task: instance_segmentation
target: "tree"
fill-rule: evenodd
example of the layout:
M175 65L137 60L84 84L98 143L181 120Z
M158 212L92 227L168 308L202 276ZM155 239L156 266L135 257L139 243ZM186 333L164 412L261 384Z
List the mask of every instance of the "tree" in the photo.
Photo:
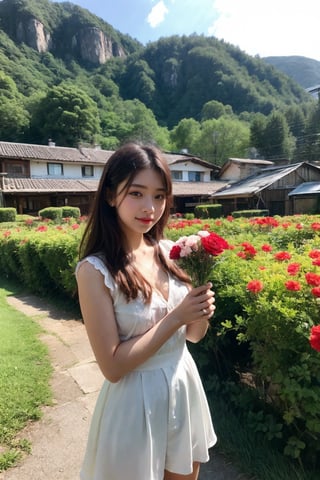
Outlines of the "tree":
M225 115L232 115L233 111L232 112L232 107L229 105L225 105L215 100L212 100L206 103L205 103L202 109L201 114L201 119L204 120L213 119L217 119L222 116Z
M250 126L250 146L255 147L261 156L265 148L266 144L265 130L266 128L267 117L262 114L258 113L259 114L255 114Z
M188 151L192 151L193 146L195 143L200 133L200 125L197 121L192 118L183 118L178 124L170 133L170 137L172 142L177 150L187 149Z
M281 112L275 111L268 116L264 132L265 140L265 145L262 152L266 159L276 160L291 159L294 150L295 144L294 138L290 132L285 116Z
M121 143L130 140L158 144L161 148L166 149L170 145L169 134L166 128L159 126L153 112L149 109L141 102L136 99L134 100L127 100L123 102L117 102L114 106L114 113L118 118L118 127L115 134L119 139Z
M32 117L31 128L34 140L43 143L47 143L48 139L52 138L58 145L74 147L80 142L95 143L95 137L101 133L99 112L96 103L80 88L69 83L64 83L49 89L45 97L40 100L38 106L34 109Z
M233 157L246 157L250 142L250 133L249 126L245 123L238 120L227 117L221 117L217 120L209 120L202 122L200 134L193 147L193 151L196 151L199 156L217 165L223 165L228 158Z
M299 145L298 149L300 156L303 160L312 161L319 160L320 156L320 95L319 95L317 104L308 116L306 124L305 133Z
M0 71L0 116L1 120L0 125L0 140L5 141L11 141L15 142L20 141L24 138L25 131L29 128L29 115L23 104L23 96L19 93L15 83L12 79Z
M1 120L0 125L0 140L3 141L19 142L24 139L25 133L29 126L29 118L28 113L20 103L16 100L11 100L0 95L0 116Z

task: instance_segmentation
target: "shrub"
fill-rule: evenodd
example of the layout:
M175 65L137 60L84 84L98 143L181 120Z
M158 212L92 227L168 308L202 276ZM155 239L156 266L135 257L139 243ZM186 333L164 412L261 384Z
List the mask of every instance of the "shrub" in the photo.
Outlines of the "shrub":
M194 210L195 216L198 218L217 218L221 217L222 213L222 205L218 204L208 204L204 205L197 205Z
M15 208L7 207L8 208L2 207L0 209L0 222L15 222L17 213Z
M260 210L256 209L258 210L242 210L232 212L232 216L235 218L243 217L247 218L254 217L258 217L267 216L269 215L269 211L267 210Z
M62 218L72 218L79 219L81 214L80 209L77 207L67 206L63 206L62 209Z
M48 207L43 209L38 212L39 216L43 219L47 219L52 220L57 223L61 222L62 218L62 207Z

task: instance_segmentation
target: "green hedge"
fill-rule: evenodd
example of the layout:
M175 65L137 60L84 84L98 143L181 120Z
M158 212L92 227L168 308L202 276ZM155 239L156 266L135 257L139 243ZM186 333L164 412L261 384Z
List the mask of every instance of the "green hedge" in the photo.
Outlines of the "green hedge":
M80 209L77 207L67 206L63 206L62 209L62 218L70 218L79 219L81 214Z
M15 208L7 207L9 208L1 207L0 208L0 222L14 222L16 219L17 212Z
M268 216L269 214L269 210L262 209L259 209L255 210L241 210L232 212L232 214L231 215L235 218L245 217L243 218L257 217Z
M61 222L62 218L62 211L63 213L62 207L48 207L39 211L38 214L42 219L47 219L52 220L57 223Z
M197 205L194 210L195 216L198 218L206 219L213 218L217 218L221 217L222 213L222 205L218 204L207 204L203 205Z

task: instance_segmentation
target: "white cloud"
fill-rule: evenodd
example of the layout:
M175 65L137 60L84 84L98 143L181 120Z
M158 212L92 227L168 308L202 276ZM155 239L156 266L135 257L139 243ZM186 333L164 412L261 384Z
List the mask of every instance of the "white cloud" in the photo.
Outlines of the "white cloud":
M213 0L215 9L219 18L209 27L208 34L238 46L243 50L252 55L258 54L262 56L277 55L302 55L320 59L320 53L317 40L318 22L320 15L320 3L316 0L269 0L265 2L254 0Z
M160 0L151 10L147 18L147 21L152 28L154 28L164 21L166 15L169 11L165 4L162 0Z

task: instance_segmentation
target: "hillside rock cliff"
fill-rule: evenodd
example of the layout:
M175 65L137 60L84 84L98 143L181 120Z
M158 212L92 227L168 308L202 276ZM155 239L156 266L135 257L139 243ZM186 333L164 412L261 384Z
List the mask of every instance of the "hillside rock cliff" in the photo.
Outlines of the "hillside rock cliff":
M72 42L72 47L77 50L79 55L82 60L97 65L103 64L109 59L113 57L124 57L126 56L123 48L116 43L112 41L112 39L106 35L99 29L95 27L87 27L73 35Z
M77 61L96 66L102 65L113 57L123 57L128 56L125 47L126 43L119 32L115 31L112 27L87 11L68 2L60 4L46 0L38 0L36 4L27 0L0 0L0 28L17 44L24 44L40 53L50 52L55 56L66 58L75 57Z
M34 18L30 18L23 21L22 20L18 22L16 32L16 38L19 43L24 43L30 47L36 50L40 53L46 52L51 49L52 42L50 33L46 31L44 25L38 20Z

